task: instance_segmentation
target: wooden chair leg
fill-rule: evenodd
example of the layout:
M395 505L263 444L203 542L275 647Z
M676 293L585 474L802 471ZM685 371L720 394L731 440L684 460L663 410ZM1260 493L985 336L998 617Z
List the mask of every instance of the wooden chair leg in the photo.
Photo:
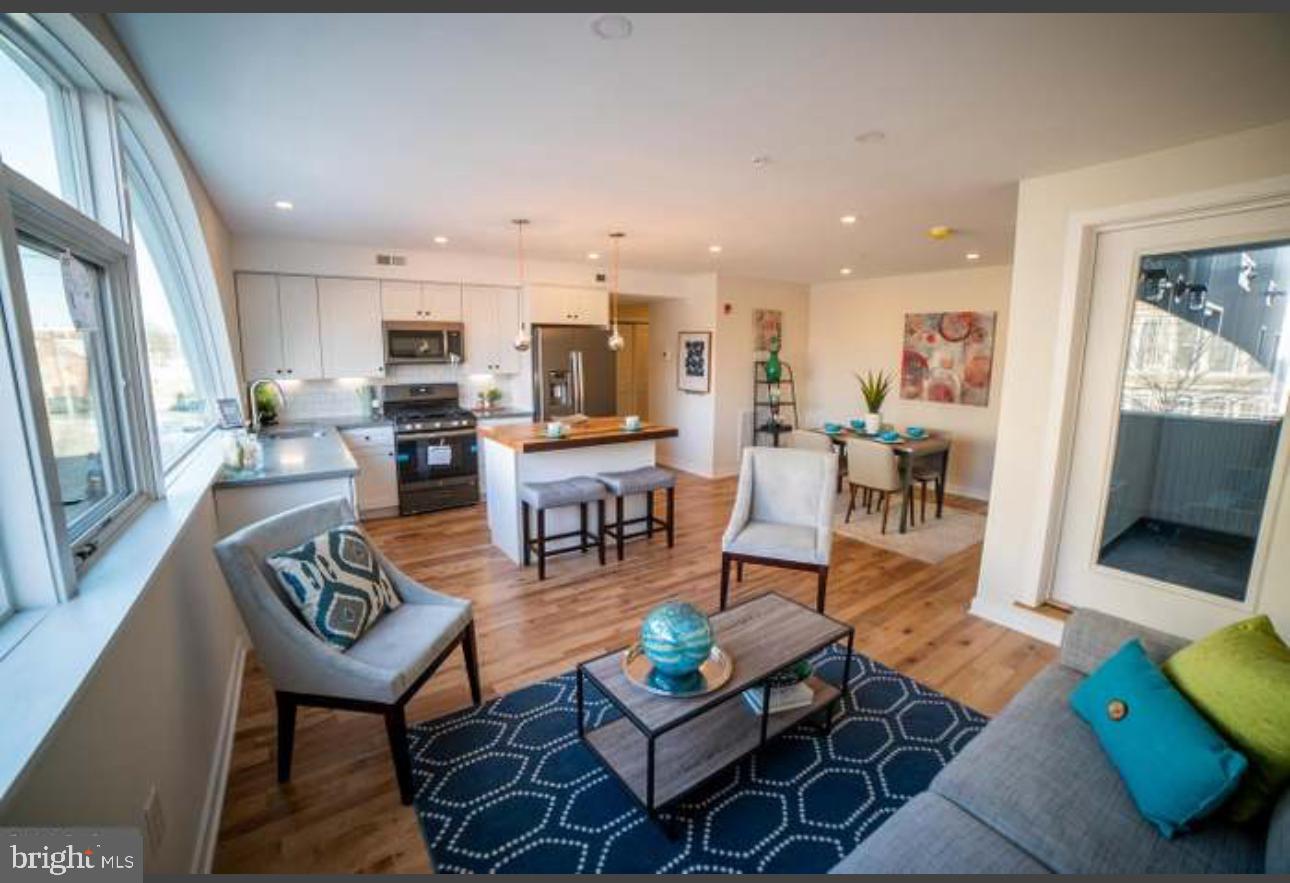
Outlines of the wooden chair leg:
M596 501L597 509L597 544L599 564L603 567L606 563L605 544L605 502L603 498Z
M920 517L920 521L925 524L926 520L926 513L928 494L928 483L924 480L921 484L921 496Z
M531 540L530 517L530 505L526 502L522 502L522 531L523 541L522 560L525 567L529 566L531 562Z
M844 520L845 523L849 523L856 506L857 485L851 485L849 503Z
M537 547L538 569L538 577L540 581L545 579L546 573L546 510L539 508L537 511Z
M741 583L744 578L744 563L741 559L736 562L736 581Z
M935 492L937 504L935 516L939 519L943 517L942 512L942 503L944 495L944 486L939 476L935 482Z
M666 491L667 544L669 548L674 547L675 533L674 523L675 519L675 487L669 487Z
M580 531L579 535L580 551L585 554L588 548L587 537L588 539L588 504L584 502L579 504Z
M882 518L881 533L885 534L888 520L890 505L890 500L891 492L881 492L882 498L880 504L882 511Z
M645 497L646 533L647 539L652 539L654 532L654 492L651 490L646 492Z
M462 647L465 664L473 705L480 705L482 696L477 649L475 625L473 621L467 625L462 641Z
M723 553L721 565L720 596L719 609L724 611L727 606L729 592L730 570L731 559L728 554Z
M615 504L616 528L615 532L617 560L621 562L624 557L624 497L620 495L616 497Z
M865 491L865 500L866 514L872 514L874 502L874 497L875 493L872 489L866 488Z
M413 802L413 789L411 769L411 759L407 736L404 708L400 705L391 707L385 711L384 715L401 801L405 806Z
M277 708L278 780L281 784L289 781L291 769L297 706L295 698L286 693L276 691L275 696Z
M828 573L829 568L825 566L819 569L818 573L817 596L817 612L824 614Z

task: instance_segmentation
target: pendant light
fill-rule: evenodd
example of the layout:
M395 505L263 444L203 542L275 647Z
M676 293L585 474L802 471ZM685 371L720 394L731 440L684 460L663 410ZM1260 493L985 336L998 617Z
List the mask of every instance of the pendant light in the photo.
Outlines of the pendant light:
M531 222L527 219L512 219L517 231L517 248L518 272L521 294L523 296L526 283L526 273L524 243L524 229ZM521 314L519 327L513 341L513 346L516 351L525 352L530 349L532 341L526 324Z
M617 352L623 349L625 342L619 331L618 316L619 281L620 259L620 243L626 233L620 232L614 232L609 234L612 241L613 249L610 295L611 321L611 333L608 339L608 346L611 351Z

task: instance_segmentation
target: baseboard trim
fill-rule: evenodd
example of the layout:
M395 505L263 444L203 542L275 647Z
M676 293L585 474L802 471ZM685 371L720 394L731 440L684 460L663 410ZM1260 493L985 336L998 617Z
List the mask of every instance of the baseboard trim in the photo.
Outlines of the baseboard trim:
M246 641L239 635L235 642L233 657L227 681L219 730L195 846L190 868L191 874L209 874L212 870L214 854L217 845L238 714L247 650Z
M1006 601L995 600L977 595L970 605L969 612L975 615L1053 645L1060 645L1065 623L1060 620Z

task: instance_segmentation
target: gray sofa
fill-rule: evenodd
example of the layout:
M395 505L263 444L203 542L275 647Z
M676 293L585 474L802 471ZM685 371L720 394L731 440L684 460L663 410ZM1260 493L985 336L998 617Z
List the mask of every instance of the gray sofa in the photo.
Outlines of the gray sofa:
M907 803L831 871L835 873L1229 873L1252 872L1290 873L1290 793L1283 794L1268 823L1238 828L1215 817L1189 833L1168 841L1140 816L1121 780L1089 728L1069 707L1068 698L1075 686L1128 639L1139 636L1152 659L1160 662L1186 642L1095 611L1079 610L1066 624L1059 661L1045 669L931 782L930 789Z

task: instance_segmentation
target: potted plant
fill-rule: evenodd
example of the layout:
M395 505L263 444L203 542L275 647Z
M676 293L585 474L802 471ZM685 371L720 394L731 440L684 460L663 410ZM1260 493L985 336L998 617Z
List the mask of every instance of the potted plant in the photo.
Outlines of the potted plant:
M500 401L503 395L501 390L495 386L490 386L485 392L485 396L488 408L493 409L497 408Z
M893 380L891 375L882 371L877 372L867 371L863 374L857 373L856 376L860 384L861 394L867 409L865 420L865 431L869 434L877 434L881 429L882 425L881 408L890 391Z

